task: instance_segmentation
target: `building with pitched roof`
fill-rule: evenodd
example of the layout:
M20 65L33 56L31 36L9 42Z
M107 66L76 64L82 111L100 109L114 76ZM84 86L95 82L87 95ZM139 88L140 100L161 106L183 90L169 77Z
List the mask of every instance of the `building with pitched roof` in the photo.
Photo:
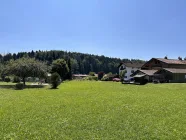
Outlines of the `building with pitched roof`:
M185 60L171 59L156 58L152 58L152 59L145 63L141 68L142 69L137 71L132 75L131 76L139 78L142 77L149 81L151 81L155 79L158 79L162 81L177 82L186 82L186 62Z
M163 68L161 69L156 72L155 71L154 78L158 78L157 79L161 77L162 77L166 80L170 82L176 83L180 82L178 83L182 82L180 83L186 82L186 69L182 69L170 68Z
M132 77L136 78L134 77L138 78L143 77L149 81L149 82L153 80L153 77L155 73L156 72L159 70L140 70L142 69L138 70L131 75L131 77Z
M131 75L138 70L140 70L143 65L144 64L138 63L134 63L130 62L132 63L127 63L121 62L119 66L118 65L119 70L119 74L123 71L124 71L125 69L126 73L124 77L124 80L127 81L131 79L133 77Z
M173 68L182 69L186 69L186 61L184 60L170 59L156 58L152 58L152 59L145 63L141 68L141 69L146 70L150 70L154 69L158 70L164 68Z

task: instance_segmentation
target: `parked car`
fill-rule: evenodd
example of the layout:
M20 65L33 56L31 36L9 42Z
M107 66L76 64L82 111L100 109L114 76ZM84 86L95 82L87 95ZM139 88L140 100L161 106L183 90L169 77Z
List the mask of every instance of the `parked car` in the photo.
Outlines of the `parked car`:
M113 78L113 80L111 81L116 82L120 82L122 80L119 78Z

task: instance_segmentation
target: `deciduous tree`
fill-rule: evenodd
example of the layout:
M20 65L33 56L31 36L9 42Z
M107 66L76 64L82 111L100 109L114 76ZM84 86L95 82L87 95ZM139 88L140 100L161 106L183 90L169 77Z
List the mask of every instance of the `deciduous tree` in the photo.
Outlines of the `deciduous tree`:
M25 86L25 84L26 78L29 77L44 77L46 76L47 68L45 64L45 63L39 61L32 58L27 58L23 57L23 58L15 60L11 60L8 64L6 69L8 74L14 75L17 76L21 78Z
M127 72L126 70L122 70L119 75L119 76L121 80L121 83L124 79L125 75Z

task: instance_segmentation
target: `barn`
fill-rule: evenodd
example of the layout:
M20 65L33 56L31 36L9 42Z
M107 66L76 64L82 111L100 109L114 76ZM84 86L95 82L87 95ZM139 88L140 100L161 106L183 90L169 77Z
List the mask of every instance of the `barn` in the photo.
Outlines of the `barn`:
M157 77L162 77L167 81L171 82L172 83L181 83L186 82L186 69L182 69L168 68L165 68L161 69L156 72L155 71L154 77L156 77L156 75L160 75Z

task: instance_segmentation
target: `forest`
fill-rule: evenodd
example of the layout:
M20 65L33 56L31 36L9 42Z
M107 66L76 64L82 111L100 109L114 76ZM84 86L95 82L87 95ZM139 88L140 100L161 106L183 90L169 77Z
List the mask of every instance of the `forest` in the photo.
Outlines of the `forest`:
M35 59L43 62L47 62L45 63L50 66L54 60L61 59L63 59L67 61L68 63L70 60L70 69L72 74L87 74L92 71L93 72L97 73L101 71L105 73L107 73L111 72L114 74L118 73L118 65L122 62L129 63L127 62L137 63L141 63L145 62L143 60L133 59L124 59L107 57L103 55L99 56L99 55L88 54L76 52L58 51L59 50L44 51L38 50L40 51L33 51L33 50L30 52L25 52L11 53L3 54L5 55L0 54L0 62L1 64L5 64L11 60L16 60L25 57L35 58Z

